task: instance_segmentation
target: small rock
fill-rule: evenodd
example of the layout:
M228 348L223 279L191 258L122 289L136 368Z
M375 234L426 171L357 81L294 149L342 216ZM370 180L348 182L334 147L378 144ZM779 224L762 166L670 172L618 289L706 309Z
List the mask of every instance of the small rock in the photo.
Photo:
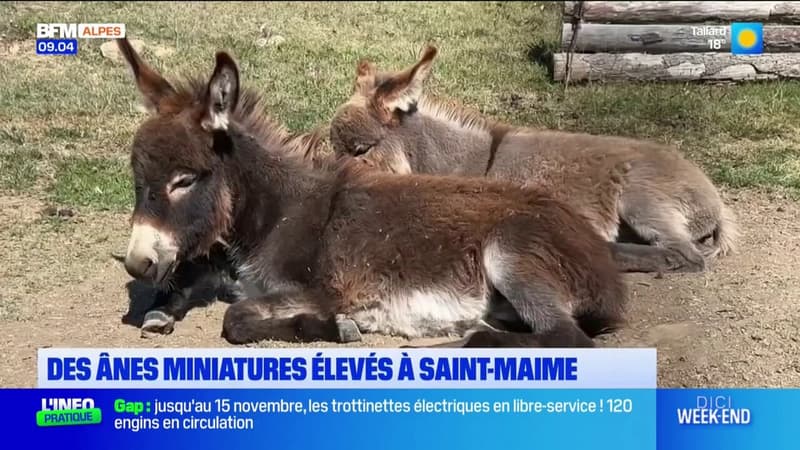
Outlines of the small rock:
M43 214L49 217L66 218L70 218L75 216L74 210L67 208L58 208L53 206L49 206L43 210Z
M784 207L780 206L778 206L776 210L778 212L783 212L785 211Z
M102 44L100 48L102 56L113 61L118 62L122 62L123 60L115 41L109 41ZM145 47L144 42L140 40L129 40L129 42L134 49L137 53L141 53Z
M275 35L268 38L264 37L258 38L255 43L259 47L277 47L283 44L286 40L283 36Z
M275 35L268 38L267 43L268 46L272 46L277 47L283 44L286 40L285 38L279 35Z
M75 212L71 209L67 208L59 208L57 212L58 217L73 217L75 216Z

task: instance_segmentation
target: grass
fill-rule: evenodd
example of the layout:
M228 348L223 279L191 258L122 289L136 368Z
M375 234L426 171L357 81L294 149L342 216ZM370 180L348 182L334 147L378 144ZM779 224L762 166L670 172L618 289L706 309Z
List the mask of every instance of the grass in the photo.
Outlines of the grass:
M133 189L127 163L116 159L107 159L76 157L71 157L58 162L57 177L49 190L53 201L58 204L65 204L77 206L85 206L105 210L114 210L132 205L133 197Z
M15 192L25 192L33 187L39 175L40 164L43 158L40 152L28 150L15 150L15 151L0 153L0 188Z
M655 83L574 85L565 93L562 85L551 82L546 67L535 63L533 54L557 48L561 22L558 4L545 2L353 3L166 3L88 2L54 3L3 2L0 9L0 40L0 190L31 193L63 205L94 209L129 210L132 199L126 157L131 136L143 117L136 109L137 95L125 65L101 57L99 41L83 40L75 57L36 57L32 44L36 22L126 22L129 38L146 42L144 57L170 78L186 73L210 75L214 52L222 47L232 52L240 63L244 83L266 94L271 114L296 131L324 123L349 94L357 60L368 57L386 69L404 67L412 62L425 42L434 42L441 49L427 89L439 95L451 97L511 123L568 130L633 136L675 144L723 186L781 190L800 196L800 83L792 81L735 85L659 84ZM277 35L286 38L281 46L259 46L259 39Z

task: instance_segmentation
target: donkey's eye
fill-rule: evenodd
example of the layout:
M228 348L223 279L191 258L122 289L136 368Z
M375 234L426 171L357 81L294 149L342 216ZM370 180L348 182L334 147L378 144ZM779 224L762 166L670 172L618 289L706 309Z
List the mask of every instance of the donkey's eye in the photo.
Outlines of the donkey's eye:
M354 156L359 156L365 154L374 147L375 144L356 144L354 148L354 153L353 151Z
M174 191L176 189L183 189L191 187L196 181L198 177L194 174L183 174L175 177L171 183L169 188L170 192Z

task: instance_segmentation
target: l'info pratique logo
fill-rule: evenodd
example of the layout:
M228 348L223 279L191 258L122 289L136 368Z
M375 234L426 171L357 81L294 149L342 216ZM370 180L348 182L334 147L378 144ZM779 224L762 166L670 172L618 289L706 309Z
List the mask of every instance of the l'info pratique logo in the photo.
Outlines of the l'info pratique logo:
M36 422L39 427L43 427L100 424L102 417L101 410L95 407L94 400L90 398L41 398L41 409L36 414Z

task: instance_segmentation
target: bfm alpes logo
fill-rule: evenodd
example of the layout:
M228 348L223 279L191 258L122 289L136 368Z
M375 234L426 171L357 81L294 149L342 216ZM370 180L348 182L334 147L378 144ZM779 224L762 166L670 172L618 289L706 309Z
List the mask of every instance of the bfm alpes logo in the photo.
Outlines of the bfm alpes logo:
M68 39L101 38L112 39L125 37L125 24L97 24L99 23L84 24L48 23L38 23L36 29L36 39Z
M36 414L36 421L38 426L42 427L99 424L102 418L101 410L95 407L94 399L90 398L41 398L41 409Z
M78 39L96 38L109 39L125 38L126 30L125 24L115 23L106 24L94 23L81 24L51 23L38 23L36 27L36 53L40 55L77 55Z

